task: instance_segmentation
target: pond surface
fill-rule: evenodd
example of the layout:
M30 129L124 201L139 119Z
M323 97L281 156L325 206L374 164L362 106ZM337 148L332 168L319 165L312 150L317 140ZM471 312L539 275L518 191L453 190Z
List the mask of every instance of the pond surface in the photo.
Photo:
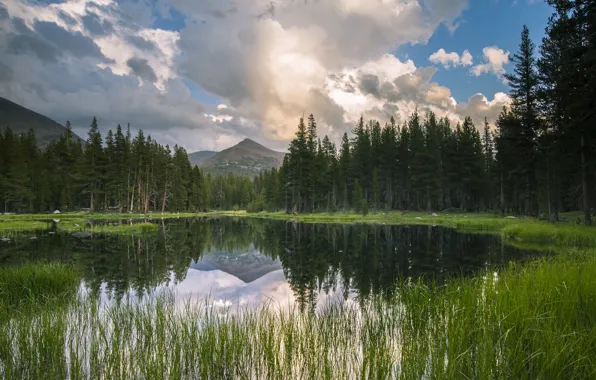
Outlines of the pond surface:
M12 265L25 262L45 260L71 262L81 269L84 286L87 290L113 300L136 298L164 288L173 288L178 296L206 297L222 306L247 305L256 306L266 303L299 305L301 309L315 308L330 301L352 298L366 298L373 294L392 295L397 283L405 281L435 281L440 284L452 276L474 276L488 269L502 267L512 260L525 260L540 253L533 251L526 251L504 244L499 237L461 233L449 228L425 226L345 225L304 224L252 219L214 218L195 218L152 221L159 226L157 231L140 234L95 234L90 237L78 238L66 233L41 231L18 234L8 243L0 243L0 265Z

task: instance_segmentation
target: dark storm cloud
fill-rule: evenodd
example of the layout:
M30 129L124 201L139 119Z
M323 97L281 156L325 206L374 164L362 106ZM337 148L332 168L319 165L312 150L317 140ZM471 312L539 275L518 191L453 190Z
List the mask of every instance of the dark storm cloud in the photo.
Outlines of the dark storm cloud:
M7 19L9 16L9 14L6 8L1 4L0 5L0 20Z
M55 44L62 52L69 52L76 57L90 57L99 59L105 61L109 61L102 53L98 45L90 38L81 34L80 32L69 31L64 29L55 23L51 22L35 22L34 27L35 31L44 36L49 41Z
M36 56L41 60L46 62L49 61L55 62L61 54L59 50L53 45L33 34L24 34L14 35L15 34L9 36L8 40L7 53L18 55L25 54L32 54Z
M58 14L58 15L67 25L72 26L76 25L77 23L76 19L67 13L61 10L60 10Z
M82 17L82 21L85 28L88 31L92 34L98 36L103 36L108 35L113 33L113 25L108 21L104 20L102 21L100 17L95 13L89 13Z
M0 82L9 82L13 77L13 70L8 66L1 62L0 63Z
M15 32L8 35L7 53L18 55L27 54L36 56L41 60L45 62L52 61L56 61L60 55L60 51L53 45L49 43L39 36L33 31L27 27L22 19L16 18L12 18L12 26Z
M125 37L126 41L138 48L145 51L155 51L157 50L157 46L151 41L149 41L139 36L130 35Z
M12 22L12 26L14 29L13 33L14 32L17 34L28 34L32 33L32 30L26 25L22 19L13 17L11 21Z
M371 74L364 74L360 79L360 90L365 94L369 94L379 98L380 95L379 90L379 85L380 85L378 76Z
M157 77L154 71L146 59L142 59L137 57L133 57L128 60L127 63L128 66L135 75L143 79L152 83L157 82Z

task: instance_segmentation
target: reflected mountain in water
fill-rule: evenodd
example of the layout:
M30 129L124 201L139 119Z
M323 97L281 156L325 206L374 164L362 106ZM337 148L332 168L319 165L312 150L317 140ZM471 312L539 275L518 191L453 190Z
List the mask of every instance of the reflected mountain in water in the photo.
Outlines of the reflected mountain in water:
M249 283L271 272L282 269L281 262L270 257L262 254L251 244L249 248L244 250L233 250L229 251L215 250L207 252L202 256L200 260L191 262L190 268L197 270L204 271L220 270L229 274L241 280L245 283Z

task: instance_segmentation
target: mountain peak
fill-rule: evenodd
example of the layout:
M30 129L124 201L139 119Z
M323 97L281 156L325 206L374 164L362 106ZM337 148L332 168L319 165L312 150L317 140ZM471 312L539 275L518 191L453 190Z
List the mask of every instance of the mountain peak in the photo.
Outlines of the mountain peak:
M251 139L245 138L241 142L212 156L197 163L207 172L214 174L221 174L232 173L238 175L248 174L250 176L256 175L264 170L280 167L284 159L285 153L274 151Z
M238 146L245 146L243 147L250 146L255 146L262 147L264 146L260 144L253 140L249 138L246 138L236 145Z

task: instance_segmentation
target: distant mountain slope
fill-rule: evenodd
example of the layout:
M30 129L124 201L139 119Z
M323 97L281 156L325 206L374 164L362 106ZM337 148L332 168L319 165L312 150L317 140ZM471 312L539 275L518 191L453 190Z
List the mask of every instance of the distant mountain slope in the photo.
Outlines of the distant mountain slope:
M285 153L274 151L250 139L246 139L236 145L216 154L212 157L199 163L205 172L215 175L224 175L230 173L237 175L247 174L252 177L267 169L270 169L274 167L278 168L282 165Z
M188 155L189 160L192 165L197 165L206 160L216 155L218 153L214 151L198 151L200 152L195 152Z
M47 117L19 105L4 98L0 97L0 129L3 130L10 127L12 131L18 134L26 133L32 128L35 132L38 144L43 147L51 141L59 139L62 134L66 131L65 127Z

